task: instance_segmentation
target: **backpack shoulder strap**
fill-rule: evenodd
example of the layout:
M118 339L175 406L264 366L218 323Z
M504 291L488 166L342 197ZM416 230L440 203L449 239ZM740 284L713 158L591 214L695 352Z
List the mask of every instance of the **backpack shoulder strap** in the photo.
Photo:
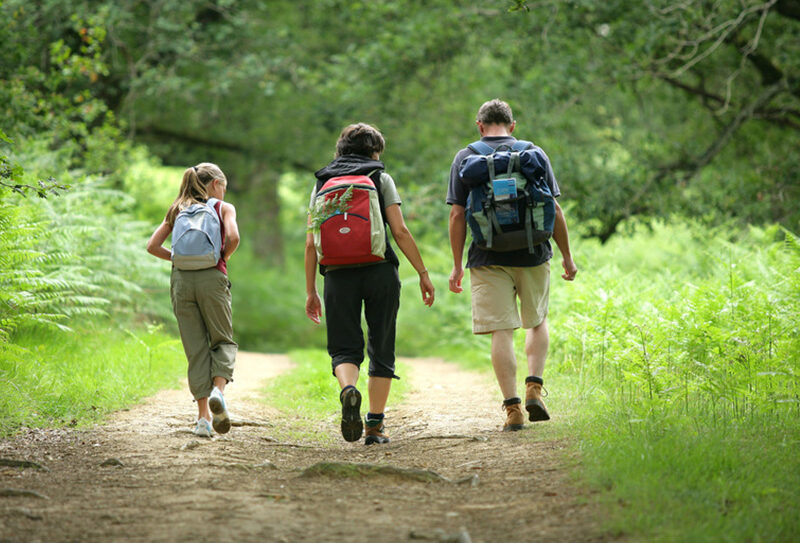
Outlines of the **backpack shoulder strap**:
M532 142L524 140L517 140L512 146L512 151L524 151L533 148L534 144Z
M490 155L494 153L495 149L481 140L468 144L468 148L474 152L481 155Z
M376 169L366 175L372 180L375 185L379 201L380 210L383 222L388 224L388 220L385 213L385 203L383 195L382 190L381 176L384 171L380 169Z
M376 169L364 175L371 179L375 185L378 190L380 190L381 178L383 171L382 169Z
M214 212L214 214L218 219L221 225L222 223L222 201L218 199L214 198L209 198L206 203ZM219 203L219 209L216 208Z

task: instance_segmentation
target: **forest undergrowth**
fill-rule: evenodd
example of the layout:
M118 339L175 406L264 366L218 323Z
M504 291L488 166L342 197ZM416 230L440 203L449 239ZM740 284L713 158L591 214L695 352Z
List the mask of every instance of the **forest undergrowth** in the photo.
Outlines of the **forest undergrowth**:
M551 263L550 352L545 378L556 407L568 399L573 441L583 459L576 476L596 489L607 510L605 530L642 540L679 541L690 539L782 541L800 529L796 518L800 465L795 453L800 442L799 340L800 245L793 234L778 227L733 230L675 217L667 221L631 222L606 244L582 237L580 225L573 225L573 251L580 271L575 283L562 282L558 252ZM144 241L168 203L139 208L135 198L99 179L79 178L67 195L45 199L5 198L0 207L5 265L0 272L3 291L0 378L4 435L26 426L83 425L165 386L175 386L185 367L169 311L168 267L144 255ZM273 351L324 348L324 327L312 324L303 314L302 247L302 206L287 201L287 261L283 269L263 265L246 242L230 264L236 337L243 349ZM434 308L423 307L414 271L404 262L399 270L403 284L397 343L399 356L437 356L483 372L490 368L488 338L470 334L469 280L461 296L446 291L451 261L446 240L429 229L417 240L438 292ZM310 384L335 390L333 377L310 362L282 380L280 392L289 398L317 394L327 409L330 391L309 389ZM307 350L309 360L324 364L325 353ZM518 358L523 361L523 335L516 334ZM176 184L168 170L158 172L164 183ZM115 221L100 225L92 218L112 216Z

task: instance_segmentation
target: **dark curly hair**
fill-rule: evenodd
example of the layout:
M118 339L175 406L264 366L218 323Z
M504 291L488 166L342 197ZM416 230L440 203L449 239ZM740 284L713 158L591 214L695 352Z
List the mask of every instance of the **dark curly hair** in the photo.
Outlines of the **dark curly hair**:
M353 154L371 157L376 153L381 154L385 147L385 141L381 133L377 128L365 123L350 124L344 128L336 144L336 157Z
M483 124L496 124L509 125L514 122L511 107L505 102L499 99L493 99L482 104L478 112L476 120Z

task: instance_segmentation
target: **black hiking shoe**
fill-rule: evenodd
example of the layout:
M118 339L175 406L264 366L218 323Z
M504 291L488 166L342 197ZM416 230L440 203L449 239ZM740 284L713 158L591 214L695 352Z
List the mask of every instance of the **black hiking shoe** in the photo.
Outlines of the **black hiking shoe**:
M384 432L384 428L383 419L378 420L366 419L365 445L378 444L385 444L390 442L389 437Z
M350 387L343 392L340 397L342 404L342 411L341 430L343 438L349 442L357 441L361 438L363 430L363 423L360 416L361 393L354 387Z

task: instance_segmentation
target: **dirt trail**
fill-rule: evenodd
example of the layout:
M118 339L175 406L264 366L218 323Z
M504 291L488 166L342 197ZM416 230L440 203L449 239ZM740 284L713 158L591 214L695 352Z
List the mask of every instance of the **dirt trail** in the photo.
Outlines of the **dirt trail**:
M195 411L186 390L163 391L133 409L115 414L107 423L88 430L27 431L14 439L0 442L0 457L38 462L48 469L0 467L0 489L27 490L43 496L0 496L0 542L220 541L253 542L380 542L410 541L496 542L507 541L566 542L599 541L592 512L583 495L568 481L562 442L541 440L532 424L521 432L501 433L502 416L491 379L433 359L406 359L412 391L403 404L387 411L387 430L393 442L380 447L336 440L325 446L272 437L285 434L293 419L256 401L258 389L264 381L292 367L284 356L240 353L234 383L225 391L233 419L254 424L234 427L229 434L209 440L196 438L189 432ZM315 472L303 470L322 461L369 465L371 470L360 474L344 465ZM331 415L319 423L319 431L338 436L338 414L332 405Z

